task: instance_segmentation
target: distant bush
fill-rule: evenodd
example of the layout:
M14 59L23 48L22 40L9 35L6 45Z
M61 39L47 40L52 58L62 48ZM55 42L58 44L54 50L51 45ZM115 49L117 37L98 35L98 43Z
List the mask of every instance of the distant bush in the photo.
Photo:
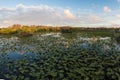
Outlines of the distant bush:
M116 40L119 44L120 42L120 36L118 36L117 38L116 36Z
M60 30L62 33L72 33L72 28L70 27L61 27Z
M18 34L22 34L23 31L25 34L30 34L42 32L57 32L66 33L81 32L92 32L93 34L97 34L93 32L96 32L100 35L106 34L104 35L110 35L107 33L111 33L111 31L116 30L120 30L120 28L107 28L103 27L97 28L91 28L77 27L64 26L58 27L49 26L37 25L30 25L32 26L25 25L13 24L15 25L5 28L0 28L0 34L7 35L9 35L14 34L14 35ZM101 33L98 33L99 32Z
M34 35L32 33L24 32L19 32L17 35L20 37L28 37Z

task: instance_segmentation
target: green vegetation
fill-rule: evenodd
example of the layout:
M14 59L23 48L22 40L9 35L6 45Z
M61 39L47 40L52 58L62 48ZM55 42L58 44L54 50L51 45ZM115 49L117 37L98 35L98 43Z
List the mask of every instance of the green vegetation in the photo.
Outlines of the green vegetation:
M66 26L60 27L56 27L48 26L44 26L40 25L42 26L38 26L32 25L34 26L21 25L17 24L10 27L4 28L2 28L0 30L0 34L3 35L12 35L23 36L27 37L25 36L30 36L36 33L40 33L44 32L42 33L49 32L55 32L68 33L72 33L76 32L74 33L78 32L85 33L89 34L89 36L94 36L92 35L97 36L112 36L113 32L113 31L118 30L120 29L118 28L103 28L105 27L97 28L85 28L81 27L83 28L73 27Z
M0 29L0 33L2 37L0 39L0 52L1 50L0 57L0 79L11 80L120 80L120 53L114 44L115 43L114 39L109 38L106 40L101 40L100 37L109 37L113 36L112 29L100 28L99 29L93 28L94 29L88 28L87 29L81 28L61 27L51 27L45 26L47 27L37 26L27 26L15 25L13 26L8 28ZM87 38L95 37L90 41L86 40L82 40L80 39L84 37ZM44 34L49 32L55 32L51 34ZM6 38L3 36L8 35L11 37ZM57 35L58 32L60 32L63 34ZM14 37L17 36L19 37Z

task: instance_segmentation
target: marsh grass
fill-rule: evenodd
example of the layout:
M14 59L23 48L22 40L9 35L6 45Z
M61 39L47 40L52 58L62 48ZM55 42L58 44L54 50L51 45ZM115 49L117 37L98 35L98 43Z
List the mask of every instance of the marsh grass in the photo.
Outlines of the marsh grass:
M113 32L111 31L118 30L120 29L118 28L106 28L102 27L98 28L89 28L79 27L81 28L75 27L65 26L57 27L47 26L37 25L39 26L35 25L37 26L33 25L31 26L23 25L15 24L15 25L5 28L0 28L0 34L3 35L12 35L23 36L28 37L26 36L31 36L36 33L44 33L48 32L46 33L50 32L54 32L69 33L73 33L80 32L84 34L85 33L89 35L87 36L94 36L92 35L97 36L104 36L102 37L108 36L112 36L113 34Z
M5 54L4 52L1 54L4 54L1 59L0 60L1 61L0 66L0 78L2 78L8 80L108 80L119 80L120 78L120 65L119 67L120 61L119 63L120 57L120 52L116 50L110 39L106 41L104 40L97 40L92 42L92 43L88 41L82 40L80 38L82 34L78 34L75 38L74 35L66 34L58 34L62 37L53 37L54 33L53 35L41 36L44 34L38 34L29 37L15 38L16 42L11 38L10 38L3 42L7 42L7 40L11 40L12 41L8 41L7 45L3 47L4 48L5 52ZM24 54L19 54L23 57L21 59L17 59L17 60L9 58L7 60L8 60L6 63L6 49L12 52L12 50L22 51L21 50L25 52ZM30 52L35 55L25 55L27 54L31 54L28 52ZM1 52L2 52L3 49L1 49Z
M1 38L0 39L0 52L1 50L0 57L0 78L7 80L120 80L120 51L118 51L113 43L115 43L114 39L99 39L102 37L110 37L112 36L111 31L111 29L97 29L72 28L66 28L42 26L27 26L15 25L13 26L8 28L0 29ZM20 59L16 58L17 56L13 53L19 54ZM55 32L54 34L52 33ZM57 33L59 32L60 34Z

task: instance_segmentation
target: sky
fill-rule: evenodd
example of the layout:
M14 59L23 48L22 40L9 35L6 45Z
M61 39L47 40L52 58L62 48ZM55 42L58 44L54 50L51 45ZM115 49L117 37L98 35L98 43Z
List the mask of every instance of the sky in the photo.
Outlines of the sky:
M10 26L14 24L31 25L41 25L64 26L83 27L120 27L120 0L0 0L0 27L5 27Z

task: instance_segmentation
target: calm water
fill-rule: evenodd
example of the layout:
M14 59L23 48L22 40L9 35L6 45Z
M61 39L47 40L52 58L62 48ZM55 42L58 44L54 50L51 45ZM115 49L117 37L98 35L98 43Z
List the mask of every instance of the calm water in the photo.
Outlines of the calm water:
M41 77L49 73L50 70L54 72L59 71L58 69L54 69L55 66L56 68L56 65L61 67L64 68L63 64L71 66L71 69L66 66L71 72L72 67L79 66L72 69L76 69L80 66L81 66L81 69L78 70L84 70L90 69L90 72L94 74L96 69L96 73L98 69L102 70L104 68L103 65L113 65L113 66L117 64L119 64L120 46L113 38L107 36L105 37L89 37L80 33L75 34L71 34L51 33L47 33L45 34L37 34L33 36L29 37L25 37L21 38L13 36L1 36L0 39L0 78L3 79L9 80L10 79L17 80L14 78L18 77L21 79L19 80L24 80L24 78L28 77L31 79L29 80L34 80L34 77L31 76L39 76L37 77L41 76ZM117 71L119 68L119 66L117 65L117 69L116 67L112 67L115 68ZM73 66L71 64L72 62L73 64L75 60L75 65ZM45 79L42 80L51 80L47 78ZM101 67L96 68L97 65ZM76 72L72 72L73 75ZM104 75L100 75L101 78ZM80 65L78 65L78 61L79 63ZM82 67L81 64L81 62L82 63ZM50 69L54 68L53 69L53 70ZM94 71L92 70L93 68L94 70ZM101 71L104 72L104 71L105 70ZM88 71L85 72L88 73ZM90 60L90 64L89 62Z
M47 46L49 49L49 46L52 47L54 43L50 42L51 41L53 40L51 39L56 39L56 43L60 43L61 42L67 46L65 47L69 47L69 43L70 41L73 42L81 41L81 43L79 45L83 48L88 48L90 44L98 42L104 42L104 43L100 49L102 51L106 50L110 50L113 48L108 45L108 44L112 44L113 45L115 50L120 51L120 45L115 42L111 42L112 38L110 37L85 37L80 34L72 35L70 34L64 35L60 33L48 33L44 34L38 34L28 38L24 38L12 37L14 36L5 38L4 36L1 36L0 41L0 51L1 51L0 55L1 59L3 57L7 59L5 60L11 60L24 59L22 58L27 57L29 59L33 58L34 56L35 58L36 53L41 52L45 53L45 50L43 50L48 48L44 48Z

